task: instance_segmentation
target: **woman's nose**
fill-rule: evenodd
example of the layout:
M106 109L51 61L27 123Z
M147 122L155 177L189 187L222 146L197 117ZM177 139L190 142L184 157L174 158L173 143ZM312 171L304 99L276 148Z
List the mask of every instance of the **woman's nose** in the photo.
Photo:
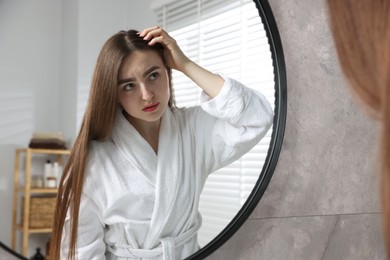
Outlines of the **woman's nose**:
M148 86L144 85L141 87L141 91L142 99L146 101L149 101L153 99L154 95L153 93Z

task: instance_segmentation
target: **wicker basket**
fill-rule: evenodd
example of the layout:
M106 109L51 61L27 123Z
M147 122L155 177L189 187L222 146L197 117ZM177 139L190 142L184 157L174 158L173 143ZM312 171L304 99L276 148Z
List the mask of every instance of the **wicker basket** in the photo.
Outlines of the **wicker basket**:
M30 198L30 205L29 224L29 228L52 228L54 218L54 214L56 202L56 196L35 196ZM24 213L22 209L22 224L23 222ZM23 200L22 207L24 204L24 196Z

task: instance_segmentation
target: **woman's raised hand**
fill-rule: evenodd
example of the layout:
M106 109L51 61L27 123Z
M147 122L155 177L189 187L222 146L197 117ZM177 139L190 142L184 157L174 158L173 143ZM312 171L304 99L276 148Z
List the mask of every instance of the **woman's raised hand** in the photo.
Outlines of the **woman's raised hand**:
M149 40L149 45L153 45L159 43L163 45L165 50L164 53L167 65L171 68L184 72L186 65L192 61L182 52L175 39L171 37L168 33L159 26L152 27L146 28L138 34L146 40Z
M168 67L175 69L182 72L187 76L206 92L212 99L218 94L224 83L224 79L218 75L214 74L198 65L194 62L189 59L182 51L174 39L165 31L161 28L157 26L149 28L145 29L139 33L140 36L149 41L148 45L153 45L160 42L164 47L164 53L166 61Z

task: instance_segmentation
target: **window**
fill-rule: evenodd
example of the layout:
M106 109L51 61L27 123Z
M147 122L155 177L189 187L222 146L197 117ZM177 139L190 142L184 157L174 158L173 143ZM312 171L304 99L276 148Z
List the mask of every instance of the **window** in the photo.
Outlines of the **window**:
M261 92L271 104L274 104L274 78L272 58L267 36L255 5L253 1L245 0L175 0L161 5L159 0L152 5L157 14L160 25L170 33L177 41L180 47L189 58L211 71L220 72L243 83L247 86ZM204 246L223 230L240 209L253 189L265 160L271 138L272 128L267 134L251 151L235 162L230 165L211 174L208 179L202 193L199 208L203 218L203 224L198 236L200 246ZM179 72L173 70L173 85L177 107L192 106L199 104L200 88L196 87L192 81Z

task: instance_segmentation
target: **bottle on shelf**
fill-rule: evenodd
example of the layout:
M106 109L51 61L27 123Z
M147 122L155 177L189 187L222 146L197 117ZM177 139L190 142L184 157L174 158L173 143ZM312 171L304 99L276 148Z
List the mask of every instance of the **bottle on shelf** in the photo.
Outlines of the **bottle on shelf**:
M55 177L51 176L49 176L46 181L47 185L46 188L56 188L57 186L57 182Z
M54 185L53 189L54 188L58 187L58 179L59 181L58 177L60 174L60 167L58 162L54 162L53 166L52 179L56 180L55 181Z
M45 188L46 188L50 187L48 186L49 182L48 183L48 178L52 176L52 172L53 168L50 160L47 160L44 167L44 183L43 183Z
M36 250L36 254L33 254L35 255L31 257L30 260L43 260L46 258L41 254L40 250L42 250L38 247Z
M63 170L63 166L59 165L57 175L56 174L57 180L57 188L59 187L61 178L62 176Z

